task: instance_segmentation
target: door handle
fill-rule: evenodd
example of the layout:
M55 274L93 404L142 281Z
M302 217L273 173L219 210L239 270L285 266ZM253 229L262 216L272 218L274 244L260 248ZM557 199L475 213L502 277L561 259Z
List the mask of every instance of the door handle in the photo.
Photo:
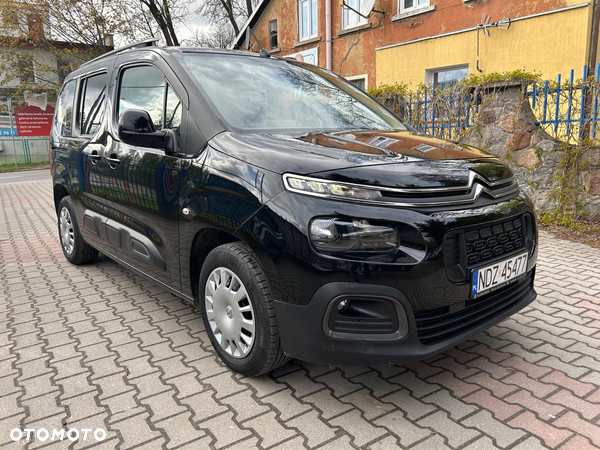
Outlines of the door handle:
M121 162L119 158L118 158L116 154L111 154L106 160L108 161L111 166L112 167L117 165Z
M93 150L89 157L91 161L91 163L95 165L96 164L99 159L100 161L101 156L98 152L97 150Z

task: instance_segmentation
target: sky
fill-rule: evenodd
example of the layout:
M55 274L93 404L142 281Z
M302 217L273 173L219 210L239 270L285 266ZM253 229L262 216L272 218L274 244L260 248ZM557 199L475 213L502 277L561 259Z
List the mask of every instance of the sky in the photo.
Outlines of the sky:
M202 31L210 31L210 26L208 18L193 16L183 24L179 26L177 30L180 41L184 40L193 35L195 30Z

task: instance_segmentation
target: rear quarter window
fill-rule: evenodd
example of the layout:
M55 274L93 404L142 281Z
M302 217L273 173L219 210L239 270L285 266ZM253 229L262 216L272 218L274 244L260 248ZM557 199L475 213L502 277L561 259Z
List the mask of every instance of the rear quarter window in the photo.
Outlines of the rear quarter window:
M68 137L72 137L73 119L73 111L75 91L76 84L75 80L72 80L66 83L61 91L57 100L56 112L53 126L55 133L61 136Z
M99 129L103 118L107 87L107 81L108 77L106 73L102 73L82 80L81 85L81 91L79 109L79 121L81 134L86 135L90 135L96 133Z

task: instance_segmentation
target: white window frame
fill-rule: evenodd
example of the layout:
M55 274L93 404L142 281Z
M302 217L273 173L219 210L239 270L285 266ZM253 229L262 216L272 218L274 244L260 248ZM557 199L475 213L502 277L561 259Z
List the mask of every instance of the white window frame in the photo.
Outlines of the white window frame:
M363 25L368 22L367 18L363 17L345 6L342 6L342 29L344 30L349 29ZM346 0L346 3L351 7L357 11L360 11L361 6L364 0ZM349 23L352 16L352 18L356 17L356 23Z
M364 80L365 84L365 92L368 88L368 76L367 74L363 74L361 75L345 77L348 81Z
M434 85L435 75L436 73L452 71L455 70L466 69L467 73L467 78L469 73L469 64L459 64L457 65L447 66L443 67L439 67L426 70L425 79L426 84L430 85Z
M315 12L317 16L316 19L315 29L311 31L312 23L312 17L311 6L312 0L297 0L298 28L298 40L301 41L307 40L318 36L318 0L316 3L316 10ZM302 5L305 1L308 5L307 12L308 10L308 35L303 35L302 25L303 21Z
M398 8L399 14L414 12L430 7L431 0L413 0L414 5L411 7L405 8L404 5L404 1L406 0L398 0Z
M269 46L269 49L272 50L279 48L278 24L278 21L276 17L275 19L269 20L268 23ZM275 33L277 41L277 46L276 44L273 48L271 40L272 40L272 38L271 23L275 23L276 33Z

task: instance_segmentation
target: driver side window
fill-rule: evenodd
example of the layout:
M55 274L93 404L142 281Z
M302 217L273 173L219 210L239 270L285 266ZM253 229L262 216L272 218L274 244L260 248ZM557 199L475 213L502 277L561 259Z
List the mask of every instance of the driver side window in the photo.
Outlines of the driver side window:
M152 66L140 66L125 69L122 74L119 91L118 105L119 117L125 109L132 108L146 110L151 118L156 131L164 128L173 129L179 137L182 118L182 104L172 88L166 84L165 76Z
M125 69L121 76L118 105L119 117L125 109L132 108L146 110L150 115L155 129L158 130L162 129L163 123L163 111L166 82L164 77L156 68L149 66L140 66Z

